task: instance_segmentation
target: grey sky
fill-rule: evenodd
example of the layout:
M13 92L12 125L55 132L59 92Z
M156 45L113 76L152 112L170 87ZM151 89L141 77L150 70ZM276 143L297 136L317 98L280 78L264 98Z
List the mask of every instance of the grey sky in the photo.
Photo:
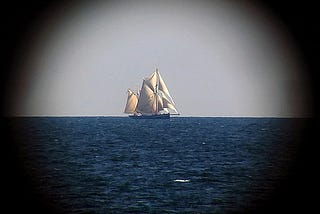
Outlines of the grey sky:
M308 100L302 66L297 52L284 26L264 10L246 2L238 3L223 1L142 1L92 1L78 5L66 5L44 17L43 25L36 27L37 31L26 42L25 55L20 56L21 64L18 68L22 73L12 85L14 99L11 114L16 115L123 115L127 88L137 89L141 86L143 78L151 74L157 66L175 101L178 111L184 116L308 116Z

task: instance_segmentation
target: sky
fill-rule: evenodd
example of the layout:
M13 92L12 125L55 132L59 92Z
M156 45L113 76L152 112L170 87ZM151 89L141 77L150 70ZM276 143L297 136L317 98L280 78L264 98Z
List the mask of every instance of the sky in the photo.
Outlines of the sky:
M272 11L252 2L218 1L154 1L140 0L132 1L94 1L70 3L54 8L40 17L41 21L35 26L26 39L20 55L16 58L18 74L11 85L10 115L23 116L82 116L86 115L125 116L123 112L127 96L126 92L128 88L138 90L142 83L142 79L148 76L158 67L176 104L176 108L182 116L241 116L274 117L300 117L309 116L307 82L303 73L304 67L294 41L283 23L272 15Z

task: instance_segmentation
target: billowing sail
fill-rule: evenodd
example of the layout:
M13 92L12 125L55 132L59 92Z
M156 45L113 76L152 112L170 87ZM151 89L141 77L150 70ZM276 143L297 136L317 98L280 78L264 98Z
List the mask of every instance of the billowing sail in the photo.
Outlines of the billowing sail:
M136 94L130 89L128 89L128 94L126 106L124 112L127 113L133 113L135 112L138 101L138 98Z
M141 87L140 96L138 102L137 108L137 112L150 114L152 113L156 113L157 106L156 105L156 97L154 92L150 86L151 83L147 80L143 80L142 89Z
M148 77L143 80L142 86L139 95L139 97L130 90L128 97L125 113L137 113L149 115L158 114L164 114L173 113L178 114L178 111L176 110L174 102L165 83L157 69L156 69L154 73Z

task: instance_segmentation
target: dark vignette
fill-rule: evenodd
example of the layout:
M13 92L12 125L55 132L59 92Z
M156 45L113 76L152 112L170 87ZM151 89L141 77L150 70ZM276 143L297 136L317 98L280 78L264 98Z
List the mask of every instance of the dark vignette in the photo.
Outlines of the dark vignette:
M245 213L251 212L268 213L277 211L284 212L289 211L307 212L313 210L316 206L317 170L316 164L318 160L316 153L316 146L317 139L315 133L319 129L318 122L318 111L319 107L318 96L318 78L316 74L319 68L319 61L320 57L319 48L319 16L316 10L316 3L287 2L277 1L258 1L283 22L296 42L298 49L302 54L304 62L307 68L305 74L309 80L310 92L313 101L311 105L313 116L308 123L303 125L303 130L304 137L300 144L298 156L287 180L278 184L277 191L273 193L272 200L266 202L257 207L245 211ZM0 112L2 116L1 120L2 170L2 186L1 190L2 196L1 204L1 209L8 210L12 213L20 211L26 212L59 213L59 208L50 202L50 199L45 196L36 194L35 189L35 185L27 175L27 170L17 156L17 148L13 138L16 133L12 133L6 123L4 103L5 97L10 96L10 91L6 90L7 83L15 76L14 64L15 66L14 56L19 55L20 49L27 35L40 23L43 16L65 3L65 1L42 1L33 0L29 1L9 1L2 4L1 21L2 31L1 35L2 49L0 94L1 100Z

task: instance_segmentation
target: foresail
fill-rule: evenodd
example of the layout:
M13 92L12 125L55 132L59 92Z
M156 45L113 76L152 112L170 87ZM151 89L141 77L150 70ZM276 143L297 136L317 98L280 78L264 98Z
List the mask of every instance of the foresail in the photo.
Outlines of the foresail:
M179 114L178 113L178 112L175 107L174 104L171 103L170 100L166 99L166 97L164 97L162 98L163 108L171 113Z
M128 93L127 102L125 108L124 113L129 113L127 114L133 113L135 112L138 101L138 97L137 96L132 90L128 89Z
M161 76L159 72L158 71L159 84L158 89L163 92L166 98L174 105L174 102L165 83Z

